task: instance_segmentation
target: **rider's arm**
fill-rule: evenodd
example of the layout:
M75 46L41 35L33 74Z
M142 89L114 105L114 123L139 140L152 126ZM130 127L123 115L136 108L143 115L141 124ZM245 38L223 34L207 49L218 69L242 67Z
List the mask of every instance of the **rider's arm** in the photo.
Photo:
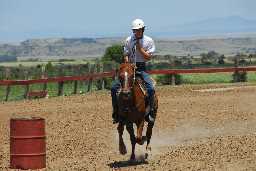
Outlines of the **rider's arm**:
M139 44L137 47L138 50L146 60L150 60L152 55L151 54L146 52Z
M124 63L128 63L129 61L130 48L129 47L130 42L128 41L130 41L130 37L128 37L125 42L125 43L123 47L124 52L123 55L123 61Z
M151 59L152 55L153 54L149 52L144 50L142 46L141 45L137 39L136 45L136 49L141 53L144 58L144 59L149 60Z

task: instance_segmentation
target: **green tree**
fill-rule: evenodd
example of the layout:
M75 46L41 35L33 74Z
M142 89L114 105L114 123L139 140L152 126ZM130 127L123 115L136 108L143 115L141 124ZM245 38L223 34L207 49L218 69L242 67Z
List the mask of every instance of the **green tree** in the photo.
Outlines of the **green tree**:
M49 61L45 66L45 71L47 74L47 76L53 76L54 74L54 68L51 62Z
M123 60L123 46L118 44L114 45L113 45L107 48L104 55L102 59L104 61L114 61L118 63L121 63Z
M219 56L218 60L218 64L225 64L225 60L224 62L225 57L226 56L222 55L220 56Z

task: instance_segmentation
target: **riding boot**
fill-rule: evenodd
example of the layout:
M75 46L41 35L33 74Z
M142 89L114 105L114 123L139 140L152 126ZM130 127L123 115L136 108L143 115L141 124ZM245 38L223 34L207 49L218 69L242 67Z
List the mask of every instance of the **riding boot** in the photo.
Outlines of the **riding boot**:
M155 103L154 100L155 102L154 98L153 96L153 98L149 98L149 102L150 110L148 116L147 121L150 122L154 123L155 121L155 112L154 107Z
M112 106L113 110L112 117L113 124L115 124L119 122L118 107L118 97L116 88L115 87L111 89L112 102Z
M117 107L113 107L112 120L113 118L113 124L115 124L119 122L118 112L118 108Z

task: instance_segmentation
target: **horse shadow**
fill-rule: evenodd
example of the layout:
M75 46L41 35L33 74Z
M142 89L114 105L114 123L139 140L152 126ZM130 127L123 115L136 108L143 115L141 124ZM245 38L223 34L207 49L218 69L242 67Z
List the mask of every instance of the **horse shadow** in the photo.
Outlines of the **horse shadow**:
M129 161L125 160L127 161L115 161L108 164L109 167L112 168L121 168L133 166L144 165L148 164L148 161L144 160L137 160L133 161L127 160Z

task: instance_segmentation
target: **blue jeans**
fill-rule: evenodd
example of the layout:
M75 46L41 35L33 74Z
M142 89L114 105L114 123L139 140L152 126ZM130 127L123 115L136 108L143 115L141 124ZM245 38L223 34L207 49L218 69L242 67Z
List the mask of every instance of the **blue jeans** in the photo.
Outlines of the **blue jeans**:
M149 74L144 71L140 71L140 75L142 78L144 80L148 95L149 102L150 108L150 110L153 110L153 106L155 90L154 91L153 81L151 79ZM118 80L114 82L113 83L111 90L112 101L112 105L114 112L117 112L118 103L117 100L117 92L118 90L121 86L120 81Z

